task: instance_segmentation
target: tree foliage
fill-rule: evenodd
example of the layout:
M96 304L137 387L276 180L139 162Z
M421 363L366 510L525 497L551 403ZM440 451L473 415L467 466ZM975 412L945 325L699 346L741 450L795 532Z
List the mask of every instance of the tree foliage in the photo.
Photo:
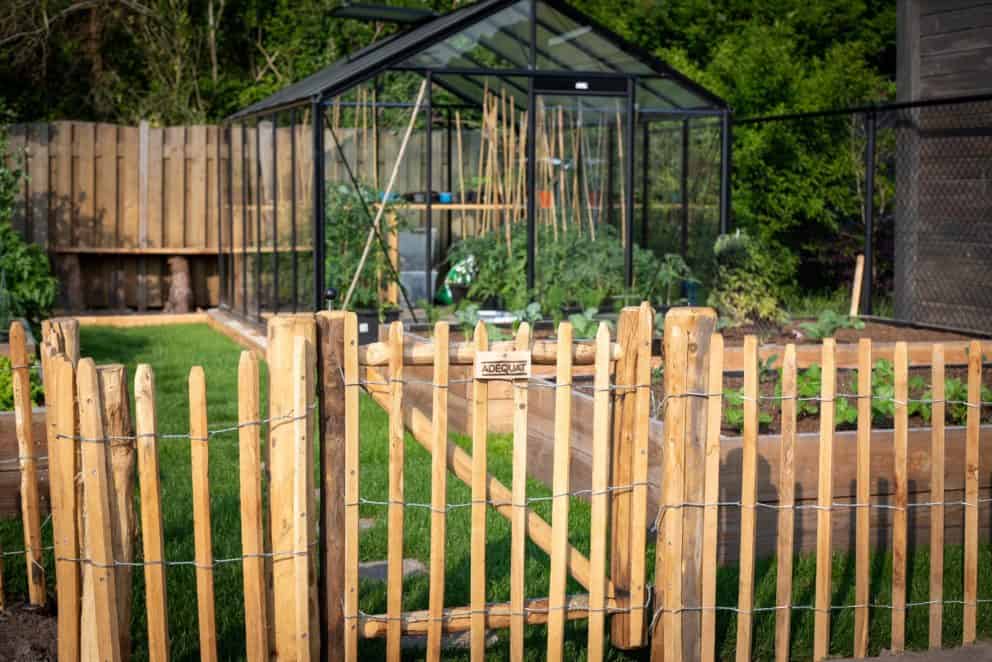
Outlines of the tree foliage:
M395 26L334 19L330 12L342 0L9 0L0 5L0 85L17 121L68 119L131 122L141 118L164 124L217 120L396 30ZM892 98L895 74L895 3L888 0L668 0L568 0L624 38L661 57L727 100L739 117L839 108ZM734 150L734 212L737 223L770 249L778 249L790 275L807 265L806 273L829 282L831 263L847 262L857 247L863 203L863 167L860 163L860 129L846 118L836 118L813 122L742 125L736 128ZM464 3L460 0L382 0L394 5L425 6L444 12ZM386 80L394 98L414 95L408 78ZM777 283L787 289L791 276Z

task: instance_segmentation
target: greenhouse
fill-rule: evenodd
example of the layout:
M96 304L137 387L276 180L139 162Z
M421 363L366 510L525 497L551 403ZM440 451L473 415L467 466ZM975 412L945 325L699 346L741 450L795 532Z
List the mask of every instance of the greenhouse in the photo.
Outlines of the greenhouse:
M377 15L386 8L352 5L339 9L342 15L401 23L399 31L228 117L223 133L228 166L220 174L221 297L224 307L247 318L326 307L329 287L336 292L334 306L377 311L425 308L440 294L457 299L465 270L477 297L509 311L528 304L539 292L547 306L588 306L626 297L644 298L644 270L657 271L665 256L681 256L691 269L704 269L715 238L729 224L729 109L724 101L657 58L629 44L577 10L558 0L484 0L443 15L393 8L390 16Z

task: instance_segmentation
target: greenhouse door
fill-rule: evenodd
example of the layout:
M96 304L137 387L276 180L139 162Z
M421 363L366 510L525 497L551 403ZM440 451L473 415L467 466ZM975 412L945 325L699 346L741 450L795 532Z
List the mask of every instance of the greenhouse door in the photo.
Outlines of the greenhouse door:
M627 254L630 209L631 177L629 160L631 129L628 83L626 79L598 78L589 81L571 78L535 80L536 94L535 179L534 185L536 232L535 265L535 286L543 291L570 287L559 271L562 261L550 258L562 248L570 253L563 260L582 259L577 251L595 241L593 252L597 259L619 259ZM580 302L563 290L563 306L599 306L595 292L582 293L588 299Z

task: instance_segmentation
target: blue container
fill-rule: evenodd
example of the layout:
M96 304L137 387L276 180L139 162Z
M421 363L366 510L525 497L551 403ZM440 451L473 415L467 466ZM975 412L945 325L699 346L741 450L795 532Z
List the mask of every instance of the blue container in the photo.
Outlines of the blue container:
M441 192L439 198L440 203L447 204L451 204L453 200L452 193L448 192Z

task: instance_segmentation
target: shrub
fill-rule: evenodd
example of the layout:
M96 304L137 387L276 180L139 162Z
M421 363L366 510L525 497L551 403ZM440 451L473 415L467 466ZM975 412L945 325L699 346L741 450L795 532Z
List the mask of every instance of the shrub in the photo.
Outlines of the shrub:
M12 366L10 360L4 356L0 356L0 411L8 411L13 410L14 399L13 398L13 375ZM30 370L31 396L32 401L35 405L39 405L43 404L43 387L39 376L36 370Z
M11 226L13 211L23 173L21 168L0 162L0 277L0 298L6 299L6 315L10 317L24 317L34 324L49 316L57 293L57 280L51 275L48 258L43 249L36 245L27 243ZM7 153L6 135L0 131L0 153ZM8 319L0 321L6 330L10 323Z
M709 303L732 325L763 322L782 322L785 318L775 283L769 274L774 272L774 258L761 243L738 230L734 235L720 235L714 246L714 250L717 266L715 282L709 297Z

